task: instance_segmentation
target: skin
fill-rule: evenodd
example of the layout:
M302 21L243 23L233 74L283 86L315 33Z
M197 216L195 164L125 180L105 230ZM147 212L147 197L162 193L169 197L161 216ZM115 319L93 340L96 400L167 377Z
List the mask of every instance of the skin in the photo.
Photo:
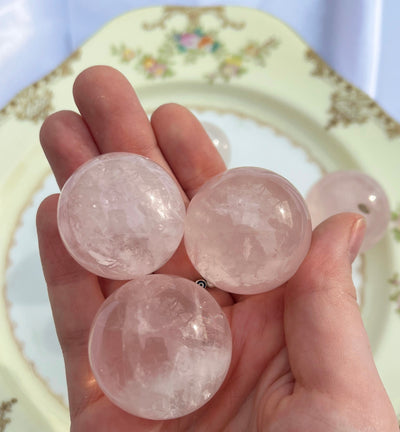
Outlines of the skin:
M361 318L351 277L351 264L362 241L365 224L361 216L349 213L331 217L314 230L310 251L296 274L284 285L268 293L251 296L229 294L215 288L209 290L222 307L229 320L233 336L233 359L227 378L215 397L207 404L192 414L175 420L153 421L134 417L110 403L96 384L90 369L87 352L88 336L93 317L105 298L119 286L122 282L101 279L83 269L68 254L62 243L57 229L56 212L58 194L44 200L38 211L37 225L41 257L59 340L63 351L67 376L72 432L149 431L266 432L398 432L396 416L376 370L366 333ZM163 105L154 112L150 123L130 83L116 70L103 66L88 68L77 77L73 90L75 101L80 113L64 111L53 114L43 124L40 137L44 151L51 165L60 187L80 164L99 154L114 151L127 151L147 156L167 169L180 186L186 205L206 180L225 169L224 163L196 118L184 107L174 104ZM159 272L180 275L194 280L197 276L182 245L174 256Z

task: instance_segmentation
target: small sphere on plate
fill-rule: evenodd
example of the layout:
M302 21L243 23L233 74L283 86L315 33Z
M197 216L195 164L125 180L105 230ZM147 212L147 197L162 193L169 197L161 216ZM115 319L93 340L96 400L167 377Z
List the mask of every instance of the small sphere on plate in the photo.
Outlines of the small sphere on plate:
M224 161L226 166L229 166L231 158L231 150L229 140L228 138L221 128L214 124L206 121L205 120L202 124L205 130L213 143L219 152Z
M92 159L83 165L68 179L61 192L58 208L58 224L61 237L69 253L86 269L102 277L123 280L150 273L156 270L166 263L176 250L183 236L185 208L180 192L176 184L166 171L153 161L139 155L128 153L108 153Z
M312 187L307 195L306 200L311 216L313 226L316 226L329 217L335 214L343 212L353 212L362 214L366 220L366 228L364 240L360 249L361 252L366 251L380 240L383 236L389 224L391 212L387 197L382 187L371 177L361 172L353 171L337 171L328 174L323 177L316 183Z
M176 418L190 413L201 407L217 392L225 377L230 366L232 347L232 339L228 320L218 304L208 291L191 281L176 276L160 275L150 275L137 278L127 283L106 299L93 321L89 341L89 356L91 367L97 382L107 397L120 408L136 416L156 420Z
M288 180L273 172L262 168L244 167L228 170L205 183L189 204L185 225L184 241L188 255L194 266L207 281L221 289L232 293L253 294L267 291L277 287L289 279L297 270L308 251L311 239L311 223L305 202L298 191Z

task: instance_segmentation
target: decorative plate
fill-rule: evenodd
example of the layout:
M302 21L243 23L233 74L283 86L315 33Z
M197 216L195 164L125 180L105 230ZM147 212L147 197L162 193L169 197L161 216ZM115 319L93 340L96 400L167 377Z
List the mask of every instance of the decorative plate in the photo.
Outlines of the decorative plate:
M96 64L108 64L117 68L130 79L149 115L161 103L176 102L189 106L201 120L218 124L229 137L231 146L231 166L249 165L262 166L278 172L290 179L303 194L325 172L341 169L357 169L367 172L381 183L388 194L393 210L393 220L385 238L355 263L354 272L363 316L378 369L395 408L400 411L400 371L398 367L400 323L400 193L398 188L400 151L400 124L388 116L374 101L340 77L291 30L278 20L260 11L237 7L188 8L184 7L157 7L130 12L112 21L54 71L16 96L0 113L0 202L1 208L0 243L0 276L2 295L0 302L0 432L54 432L70 430L62 356L57 342L36 245L35 220L36 209L41 200L57 188L39 144L38 135L41 123L48 114L58 109L74 109L72 87L75 76L86 67Z

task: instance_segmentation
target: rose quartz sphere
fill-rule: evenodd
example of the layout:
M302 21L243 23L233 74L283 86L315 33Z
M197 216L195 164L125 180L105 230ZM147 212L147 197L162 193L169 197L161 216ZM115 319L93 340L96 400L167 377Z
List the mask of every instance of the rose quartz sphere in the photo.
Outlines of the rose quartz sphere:
M221 128L213 123L205 121L201 123L211 140L219 152L224 161L226 166L228 166L230 162L231 158L231 152L229 140L228 138Z
M250 167L230 169L205 183L189 204L185 225L184 241L188 255L194 266L208 282L228 292L244 294L254 294L274 289L289 279L297 270L308 251L311 239L311 221L304 200L292 184L280 175L266 169Z
M177 248L183 236L185 208L180 192L176 184L166 171L153 161L139 155L128 153L107 153L91 160L83 165L68 179L61 192L58 208L58 224L61 237L67 249L74 259L86 269L102 277L123 280L155 271L168 261Z
M326 175L313 186L307 195L306 200L311 216L313 226L316 226L324 220L335 214L343 212L354 212L362 214L366 220L366 228L364 240L360 249L362 253L378 242L383 236L387 229L390 219L391 213L389 203L386 195L382 187L371 177L361 172L353 171L337 171Z
M191 413L206 403L217 391L224 380L230 365L232 346L232 340L228 321L220 307L208 291L191 281L179 277L166 275L150 275L140 277L127 283L106 299L96 315L91 328L89 343L89 356L91 367L97 382L104 393L112 402L124 410L134 415L152 420L172 419Z

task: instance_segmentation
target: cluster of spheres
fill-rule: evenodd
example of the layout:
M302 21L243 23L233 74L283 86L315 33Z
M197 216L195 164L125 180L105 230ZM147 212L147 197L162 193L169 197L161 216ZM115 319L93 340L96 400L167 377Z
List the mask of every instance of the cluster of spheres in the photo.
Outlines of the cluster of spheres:
M72 257L86 269L102 277L129 281L107 298L94 318L89 341L89 359L97 383L110 400L125 411L144 418L157 420L181 417L200 408L218 391L228 373L232 352L232 338L228 321L221 308L208 291L193 282L176 276L153 274L171 258L184 237L185 246L192 264L205 279L219 288L232 293L253 294L272 290L288 280L295 273L307 254L311 241L312 227L310 214L303 198L293 185L280 175L262 168L245 167L228 170L205 183L189 204L187 211L176 183L164 169L147 158L129 153L108 153L88 161L71 176L61 191L58 210L58 222L61 238ZM371 190L369 182L367 190L354 186L356 193L368 190L364 197L346 201L352 211L355 204L361 212L371 214L371 239L377 239L375 228L379 223L372 218L386 202L377 188ZM332 200L326 199L326 186L320 184L309 195L311 211L317 215L318 200L324 204L326 212L321 211L315 218L323 219L333 212Z

